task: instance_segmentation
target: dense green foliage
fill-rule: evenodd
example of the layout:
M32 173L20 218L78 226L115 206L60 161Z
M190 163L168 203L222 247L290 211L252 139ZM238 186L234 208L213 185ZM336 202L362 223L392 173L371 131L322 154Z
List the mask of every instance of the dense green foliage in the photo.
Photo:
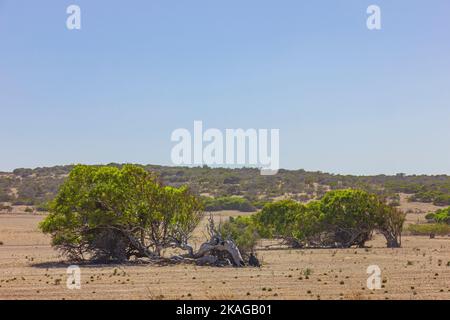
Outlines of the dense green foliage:
M307 204L301 204L291 200L285 200L267 204L262 211L255 215L255 222L261 235L265 237L282 238L292 245L297 246L332 246L347 247L355 245L362 246L370 237L373 230L377 229L386 237L388 246L392 247L399 246L402 226L404 221L404 214L392 207L379 200L377 196L361 190L353 190L349 189L332 191L328 193L319 201L314 201Z
M375 227L379 208L382 205L376 196L360 190L344 190L340 191L333 191L325 195L321 202L320 208L322 213L321 218L321 223L324 228L332 237L327 241L342 243L343 246L347 246L356 245L363 246L365 242L369 239L372 231Z
M245 217L239 216L235 218L231 217L228 221L220 225L219 230L223 238L227 238L231 239L235 242L243 256L246 256L245 259L248 259L248 255L253 252L258 240L260 239L260 236L253 220L253 216L247 216Z
M163 248L175 246L186 249L189 236L201 219L203 209L198 199L185 187L176 188L162 185L154 175L137 166L127 165L120 169L116 167L98 167L81 165L75 167L60 189L57 196L49 205L50 213L40 225L41 229L52 236L52 243L73 259L90 258L104 260L126 260L133 256L138 257L146 257L159 256Z
M362 246L368 241L375 229L385 236L388 247L397 247L401 245L401 233L405 217L404 213L380 200L376 195L360 190L347 189L328 192L321 200L303 204L293 200L282 200L266 204L262 210L251 217L232 219L224 225L226 230L231 230L234 237L240 237L243 243L254 245L259 237L266 238L282 239L287 245L295 247L339 247Z
M230 196L226 197L220 197L216 198L208 197L204 197L202 198L206 212L207 211L234 210L245 212L252 212L256 211L256 207L252 205L249 200L238 196Z
M450 224L450 207L447 208L438 210L434 213L431 213L427 214L426 219L437 223L443 223Z

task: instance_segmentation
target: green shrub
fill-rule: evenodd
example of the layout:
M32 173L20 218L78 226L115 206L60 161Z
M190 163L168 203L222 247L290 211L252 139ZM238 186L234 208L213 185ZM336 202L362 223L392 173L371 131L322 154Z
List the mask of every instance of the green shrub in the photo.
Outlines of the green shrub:
M241 197L235 196L228 196L226 197L220 197L216 198L208 197L203 197L203 201L204 205L206 211L212 211L231 210L235 210L243 212L253 212L257 209L246 199Z
M435 220L435 213L428 213L427 215L426 213L425 219L430 222L436 221Z
M269 201L259 200L255 200L257 201L253 201L252 204L256 209L262 209L266 204L270 203Z
M436 212L434 216L434 220L438 223L445 223L450 224L450 206L449 208L443 209L436 211Z
M331 235L330 241L339 243L345 247L354 245L363 246L365 242L369 239L372 231L375 227L376 221L376 215L378 211L379 201L376 196L361 190L336 190L328 193L321 199L321 209L323 213L323 224L328 225L327 230Z
M75 259L94 258L92 259L121 261L129 259L133 256L150 258L159 256L164 248L176 246L188 250L188 239L203 215L203 209L197 198L185 187L175 188L162 185L155 176L138 166L126 165L120 169L116 167L100 167L79 165L74 168L55 199L50 205L50 214L41 222L40 227L43 232L51 235L53 245L71 258Z
M425 217L429 222L442 223L450 224L450 207L448 208L438 210L434 213L430 213L425 216Z
M223 238L232 238L238 247L241 254L247 256L254 251L255 246L260 238L260 236L258 232L252 216L239 216L235 218L230 217L228 221L220 225L219 230Z
M268 238L281 238L285 239L290 238L295 238L294 233L296 230L295 221L296 223L296 217L305 206L293 200L282 200L266 204L261 211L256 214L254 219L261 235Z
M355 245L362 246L370 237L374 229L379 230L386 238L388 247L399 247L401 240L401 232L405 216L402 212L382 202L376 195L360 190L346 189L348 190L336 190L329 192L319 201L314 201L305 205L292 200L284 200L266 204L262 210L255 215L255 222L262 237L281 238L288 244L296 247L305 245L322 246L338 246L347 247Z
M47 201L46 203L42 203L36 206L36 211L41 212L45 212L49 211L50 207L49 208L49 204Z
M450 234L450 225L441 223L437 223L433 224L415 224L409 225L408 229L407 230L413 235L433 235L431 234L443 236L448 235Z

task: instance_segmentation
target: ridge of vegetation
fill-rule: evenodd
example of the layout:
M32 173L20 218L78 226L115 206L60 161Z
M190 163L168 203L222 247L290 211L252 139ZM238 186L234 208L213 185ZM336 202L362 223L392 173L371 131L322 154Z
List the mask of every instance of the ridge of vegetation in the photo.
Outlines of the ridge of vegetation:
M259 170L255 168L237 168L239 169L200 167L176 167L153 165L138 165L146 170L156 173L165 185L176 187L188 185L193 192L204 197L208 208L212 211L216 210L231 209L246 211L251 211L262 207L265 203L287 198L302 202L320 199L327 191L352 188L359 189L382 196L394 204L399 202L398 193L405 193L410 194L410 200L445 206L450 205L450 175L411 175L399 174L391 176L387 175L361 176L333 174L321 172L311 172L303 170L279 170L278 174L273 176L261 176ZM35 206L37 210L46 210L46 203L55 198L58 190L74 167L72 165L30 169L20 168L8 173L0 173L0 203L9 203L17 205ZM108 166L121 168L123 164L108 164Z

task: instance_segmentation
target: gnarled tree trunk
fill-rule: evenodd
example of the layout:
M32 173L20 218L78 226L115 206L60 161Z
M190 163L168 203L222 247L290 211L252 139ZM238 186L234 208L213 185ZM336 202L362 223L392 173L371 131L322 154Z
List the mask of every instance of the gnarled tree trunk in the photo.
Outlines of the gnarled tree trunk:
M393 232L385 231L381 230L380 232L383 234L386 240L387 246L389 248L400 248L401 246L401 234L395 235L397 234L391 233Z
M201 265L213 265L217 266L232 265L237 267L241 267L245 265L241 254L235 242L231 239L224 239L220 233L216 228L212 216L209 219L208 231L210 239L202 244L197 252L194 252L191 246L186 243L177 243L176 246L180 248L188 251L188 254L184 256L184 259L191 259Z
M216 252L227 253L230 257L234 266L244 266L244 262L240 252L235 243L231 240L224 240L217 236L214 236L209 242L203 243L198 251L194 254L194 258L198 259L199 258L216 254Z

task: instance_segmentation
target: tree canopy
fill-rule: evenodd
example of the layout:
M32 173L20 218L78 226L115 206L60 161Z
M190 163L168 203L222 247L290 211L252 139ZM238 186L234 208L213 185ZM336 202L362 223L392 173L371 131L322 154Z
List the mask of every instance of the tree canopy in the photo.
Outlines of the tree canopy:
M347 189L328 192L320 201L314 201L307 204L301 204L291 200L284 200L268 204L253 218L261 234L265 236L284 239L288 244L296 246L320 246L349 247L354 245L363 246L375 229L381 232L386 238L388 247L399 247L401 240L401 232L405 216L402 212L380 200L376 195L360 190Z
M450 207L442 209L436 211L433 215L432 217L435 222L438 223L445 223L450 224Z
M73 259L91 258L105 260L126 260L133 256L138 257L159 257L162 249L171 246L176 246L186 250L193 250L188 244L188 239L202 217L202 204L186 187L176 188L162 185L155 175L138 166L126 165L121 168L113 167L99 167L79 165L72 170L68 178L61 187L57 196L49 205L50 213L40 225L41 229L52 236L52 243Z

